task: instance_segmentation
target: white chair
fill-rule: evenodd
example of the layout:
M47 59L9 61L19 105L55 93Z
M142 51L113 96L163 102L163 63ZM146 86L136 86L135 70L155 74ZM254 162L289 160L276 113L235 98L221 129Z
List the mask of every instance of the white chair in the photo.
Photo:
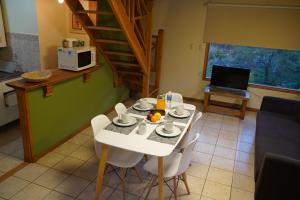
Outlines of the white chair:
M200 120L202 116L202 112L199 112L194 116L193 121L192 121L187 133L185 134L180 143L176 146L176 150L180 150L179 151L183 149L189 142L193 140L196 134L198 134L200 133L195 130L194 131L196 123L197 123L199 119Z
M171 92L172 97L172 101L174 102L183 103L183 98L181 94L179 93ZM165 94L165 99L167 99L167 95L168 93Z
M125 178L127 169L132 168L134 169L137 175L142 182L142 179L140 175L137 170L136 165L140 162L143 157L143 154L138 153L110 146L108 152L107 160L106 162L111 165L120 168L121 174L119 177L121 177L122 184L123 190L123 197L125 200ZM106 126L110 124L111 122L106 116L101 114L95 117L91 120L91 123L94 135L94 145L97 157L100 158L101 156L101 151L102 147L100 146L103 145L95 140L97 134L101 134L101 130L103 130Z
M115 110L118 116L120 117L121 114L126 113L127 109L126 107L123 103L119 103L115 105Z
M175 152L175 151L170 155L164 158L164 171L163 173L165 182L167 183L169 181L173 179L173 191L175 199L177 199L177 191L178 181L181 180L184 182L188 195L190 192L188 185L186 173L185 173L188 168L190 163L191 163L192 157L192 151L194 146L196 142L199 137L199 134L196 134L192 141L189 142L184 148L182 152ZM150 186L146 195L145 199L147 199L152 187L155 183L157 180L158 171L157 164L157 158L153 156L150 160L145 163L144 168L145 170L154 175L154 177L151 181Z

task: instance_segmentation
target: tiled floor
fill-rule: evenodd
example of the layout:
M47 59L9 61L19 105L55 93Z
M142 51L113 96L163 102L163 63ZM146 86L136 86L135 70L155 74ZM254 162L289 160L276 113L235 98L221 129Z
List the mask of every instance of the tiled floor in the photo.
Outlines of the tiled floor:
M23 162L23 146L21 137L21 133L19 127L19 123L17 120L6 125L0 127L0 176L4 173L5 173L12 169Z
M245 120L241 121L236 118L214 114L204 114L192 131L196 131L202 133L193 152L193 161L191 166L187 172L191 195L186 195L185 187L181 182L179 185L179 199L184 200L253 200L254 185L253 172L253 147L255 128L255 113L247 112ZM61 200L77 199L86 200L92 199L95 189L95 185L98 160L95 155L94 151L92 129L88 128L77 135L64 144L42 158L36 164L30 164L0 184L0 199L14 199L30 200L34 199ZM144 199L145 194L150 177L147 173L142 170L143 162L138 166L145 180L141 183L135 174L130 170L127 177L127 190L126 199L134 200L137 199ZM117 200L122 198L122 192L119 179L114 173L110 173L105 176L104 187L101 195L106 199ZM157 199L157 187L154 187L148 199ZM173 199L171 193L165 185L165 199ZM114 116L113 112L108 116Z

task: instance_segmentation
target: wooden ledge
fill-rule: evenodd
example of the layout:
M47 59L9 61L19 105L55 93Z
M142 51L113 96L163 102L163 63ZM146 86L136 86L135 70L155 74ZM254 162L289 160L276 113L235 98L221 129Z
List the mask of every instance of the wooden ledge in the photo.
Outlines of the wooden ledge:
M24 79L7 83L7 85L17 90L17 89L27 91L33 90L39 88L43 88L45 97L50 96L53 94L53 85L62 82L79 77L79 76L83 76L83 82L88 82L91 78L91 73L99 69L100 69L100 65L95 65L97 66L88 69L76 72L58 69L53 70L52 72L52 76L46 81L35 83L26 82Z

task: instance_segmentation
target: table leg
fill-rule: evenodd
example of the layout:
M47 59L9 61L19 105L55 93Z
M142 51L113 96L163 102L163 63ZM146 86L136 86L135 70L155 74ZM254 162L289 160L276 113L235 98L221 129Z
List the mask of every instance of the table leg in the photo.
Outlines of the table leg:
M104 144L102 144L102 149L101 156L98 169L97 181L96 185L95 198L93 199L98 200L99 200L100 195L102 188L103 181L105 168L106 164L107 157L108 151L108 145Z
M205 92L204 99L204 106L203 111L204 113L208 111L208 108L210 99L210 95L206 93Z
M163 157L158 157L158 174L159 190L159 200L163 200L164 198L164 194L163 187L164 189L163 173Z
M240 114L240 119L242 119L243 120L245 115L247 104L247 100L243 100L242 102L242 106Z

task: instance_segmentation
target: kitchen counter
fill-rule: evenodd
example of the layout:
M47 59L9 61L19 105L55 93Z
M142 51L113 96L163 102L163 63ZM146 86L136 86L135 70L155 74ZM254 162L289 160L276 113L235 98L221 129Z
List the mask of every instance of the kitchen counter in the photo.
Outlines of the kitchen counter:
M117 103L122 101L129 97L129 91L126 85L113 85L113 73L108 65L105 62L103 65L76 72L56 69L52 71L52 76L47 80L42 82L34 83L27 82L23 79L9 82L7 80L6 85L15 89L17 97L20 122L20 127L22 132L24 151L24 160L27 162L33 162L83 129L90 125L90 121L93 117L110 109Z
M52 85L78 77L83 75L85 81L88 81L90 77L90 73L95 71L99 69L100 67L99 65L95 65L97 66L88 69L76 72L72 71L63 70L59 69L52 70L52 75L48 80L36 83L28 82L27 83L24 79L7 83L7 85L16 89L28 90L32 90L34 89Z

